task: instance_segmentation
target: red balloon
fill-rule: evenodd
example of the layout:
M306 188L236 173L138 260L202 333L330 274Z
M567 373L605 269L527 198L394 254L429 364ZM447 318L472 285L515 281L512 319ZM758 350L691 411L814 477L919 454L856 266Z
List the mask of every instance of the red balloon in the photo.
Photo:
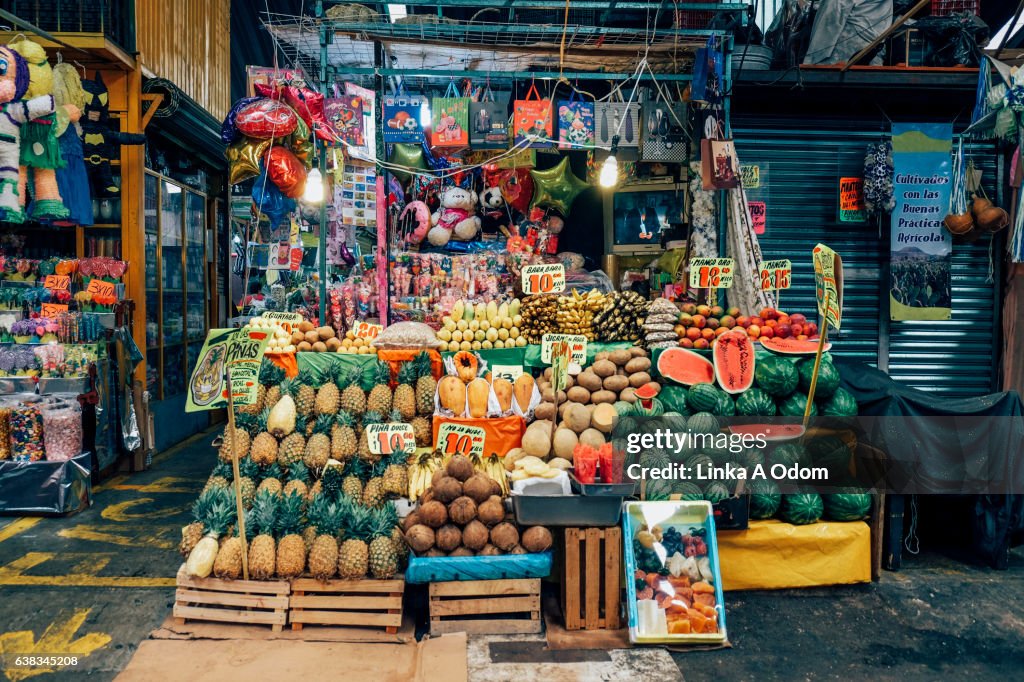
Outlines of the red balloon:
M276 99L283 99L307 124L317 137L326 141L333 141L335 136L326 119L323 94L308 88L300 88L293 86L276 86L265 84L256 84L255 89L259 95Z
M517 168L501 172L498 184L505 202L511 207L521 213L526 213L528 209L534 193L534 182L529 168Z
M299 198L303 195L306 178L306 169L292 151L283 146L275 145L269 150L264 158L264 162L269 178L281 191L288 198Z
M261 99L241 108L237 113L235 119L235 127L245 136L256 139L282 138L291 135L299 122L295 112L285 104L269 99Z

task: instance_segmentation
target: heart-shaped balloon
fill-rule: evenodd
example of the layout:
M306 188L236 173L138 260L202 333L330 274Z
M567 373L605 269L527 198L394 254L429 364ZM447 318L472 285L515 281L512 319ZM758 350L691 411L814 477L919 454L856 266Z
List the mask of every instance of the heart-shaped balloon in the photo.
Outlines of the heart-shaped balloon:
M227 147L225 151L225 156L229 162L229 184L237 184L260 174L260 160L270 146L270 140L256 140L243 138Z
M232 106L223 122L220 135L222 140L225 144L230 144L236 142L244 136L238 129L236 125L236 116L241 109L257 101L262 98L256 97L247 97L240 99Z
M303 87L260 84L255 84L255 90L262 96L285 101L307 124L320 139L331 142L334 138L334 134L326 119L323 94L309 88Z
M264 164L270 179L281 191L285 196L293 199L302 196L305 187L306 175L306 170L301 161L286 147L279 145L274 145L269 150L264 158Z
M521 213L526 213L534 193L534 181L529 168L518 168L509 170L497 171L497 184L507 205Z
M297 125L297 113L284 103L265 98L261 98L240 108L235 117L235 126L245 136L258 139L285 138L293 133Z

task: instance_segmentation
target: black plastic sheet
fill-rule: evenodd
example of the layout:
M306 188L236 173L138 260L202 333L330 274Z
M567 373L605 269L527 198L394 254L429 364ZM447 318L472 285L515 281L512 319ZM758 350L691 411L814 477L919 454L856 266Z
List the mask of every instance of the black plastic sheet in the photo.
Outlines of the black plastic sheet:
M92 495L90 478L91 470L91 453L85 452L66 461L50 461L42 460L33 462L5 460L0 462L0 514L13 515L62 515L74 513L86 509L91 503Z

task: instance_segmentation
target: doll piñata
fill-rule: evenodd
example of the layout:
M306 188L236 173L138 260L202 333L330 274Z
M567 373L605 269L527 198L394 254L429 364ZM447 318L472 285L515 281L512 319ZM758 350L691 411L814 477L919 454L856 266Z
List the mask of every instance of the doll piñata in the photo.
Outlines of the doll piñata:
M56 104L57 136L65 167L56 171L58 189L69 214L67 218L55 223L65 225L92 225L94 221L87 174L83 157L80 118L85 99L85 95L77 69L67 63L60 63L53 67L54 81L54 97Z
M83 133L83 151L93 197L105 198L119 196L119 188L113 181L110 164L111 158L120 153L115 145L142 145L147 141L144 134L124 133L111 129L109 113L109 93L102 79L101 74L97 71L95 80L83 80L82 84L86 94L86 103L83 116L80 121Z

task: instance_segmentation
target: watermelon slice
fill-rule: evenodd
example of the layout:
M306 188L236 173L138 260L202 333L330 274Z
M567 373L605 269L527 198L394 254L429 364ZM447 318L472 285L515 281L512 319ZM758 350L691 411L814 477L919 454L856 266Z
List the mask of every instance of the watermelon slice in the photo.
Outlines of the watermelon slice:
M744 330L727 332L715 340L712 350L714 361L714 370L718 383L726 393L735 394L744 392L753 385L755 370L755 348L752 340Z
M671 381L688 387L700 383L713 383L715 379L714 365L700 354L687 349L675 347L662 350L657 362L657 368L661 376Z
M800 356L815 355L817 351L818 344L818 340L800 340L792 338L783 338L773 337L769 338L760 339L762 347L771 352L780 355ZM829 351L832 346L831 342L826 341L823 348L823 352Z
M802 425L796 424L746 424L744 425L731 425L728 427L731 433L735 434L756 436L763 435L766 442L779 442L793 440L800 438L805 433L805 429Z

